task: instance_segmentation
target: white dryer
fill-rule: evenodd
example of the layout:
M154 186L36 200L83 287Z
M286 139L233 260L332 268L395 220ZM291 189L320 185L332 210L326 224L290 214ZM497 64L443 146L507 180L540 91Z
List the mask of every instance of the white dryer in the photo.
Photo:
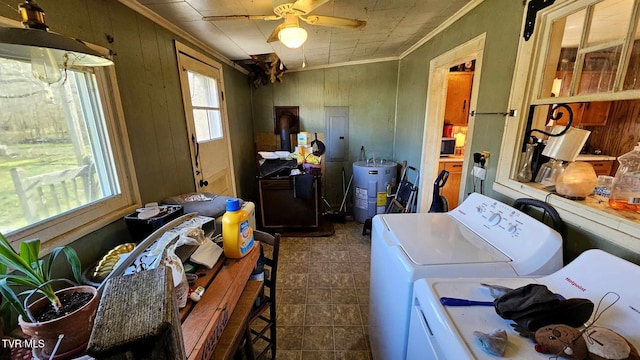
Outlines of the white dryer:
M553 292L561 295L565 298L585 298L591 300L596 306L602 314L594 324L599 326L609 328L623 336L640 350L640 285L637 280L640 276L640 266L631 263L599 250L588 250L562 269L550 275L539 278L489 278L461 279L439 278L421 279L415 282L414 299L412 303L412 309L407 359L412 360L447 359L496 359L496 357L483 352L477 344L473 334L474 330L489 333L496 329L505 329L508 335L508 344L504 359L532 359L549 360L553 355L537 353L531 340L520 336L509 326L512 322L501 318L492 306L456 306L446 307L440 304L440 297L449 297L480 301L489 301L493 300L486 288L479 284L484 283L505 286L513 289L532 283L544 284ZM602 310L613 303L606 311Z
M546 275L562 268L562 238L555 230L506 204L480 194L474 193L455 209L446 213L394 214L377 215L373 218L371 261L369 327L372 355L375 360L392 360L405 359L409 328L410 309L413 296L413 284L417 279L435 277L510 277Z

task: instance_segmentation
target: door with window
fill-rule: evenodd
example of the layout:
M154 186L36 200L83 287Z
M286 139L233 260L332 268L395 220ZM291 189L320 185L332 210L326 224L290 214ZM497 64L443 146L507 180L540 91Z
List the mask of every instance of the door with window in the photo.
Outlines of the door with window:
M225 110L222 83L222 73L219 65L215 63L206 63L184 53L180 52L178 56L183 97L186 115L187 125L196 190L200 192L208 192L232 196L236 195L235 184L231 159L231 151L227 119Z

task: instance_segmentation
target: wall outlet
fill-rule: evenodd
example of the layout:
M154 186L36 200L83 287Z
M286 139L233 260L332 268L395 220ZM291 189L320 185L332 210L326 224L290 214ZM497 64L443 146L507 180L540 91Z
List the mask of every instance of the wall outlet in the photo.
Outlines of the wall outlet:
M481 180L485 180L486 174L486 169L482 168L478 166L474 165L473 170L473 176L480 179Z
M488 151L481 151L480 153L484 158L485 162L484 166L486 167L484 168L488 167L488 160L490 156L490 152Z

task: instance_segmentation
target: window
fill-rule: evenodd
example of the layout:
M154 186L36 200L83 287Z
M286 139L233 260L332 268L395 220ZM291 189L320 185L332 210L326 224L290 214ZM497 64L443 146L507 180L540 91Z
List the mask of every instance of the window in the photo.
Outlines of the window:
M559 2L539 12L536 21L534 34L529 41L520 40L518 55L510 99L510 109L519 109L516 118L507 120L501 150L494 189L512 198L530 197L548 201L557 208L564 220L630 250L639 251L640 216L630 212L621 212L611 209L606 202L590 198L580 201L570 200L554 194L535 183L523 183L517 181L518 166L529 124L533 128L545 128L549 113L549 106L558 103L577 103L571 106L573 111L585 115L574 124L581 126L597 125L586 115L615 101L640 99L640 82L635 80L640 71L640 54L638 17L640 0L578 0Z
M221 115L220 104L218 100L218 91L215 79L195 72L187 69L195 127L196 137L198 142L221 139L223 136Z
M558 97L636 89L638 85L631 79L622 82L624 71L630 62L638 63L639 55L630 51L635 47L634 32L635 22L632 18L634 7L634 0L605 0L591 4L578 10L552 20L551 24L543 77L544 81L539 98L548 98L552 95ZM556 85L556 91L552 88Z
M50 85L35 79L29 63L0 58L0 196L0 231L13 242L28 238L40 238L43 242L66 243L124 215L136 205L137 193L130 159L126 158L128 142L123 126L113 68L67 69L60 82ZM66 238L59 238L64 233Z

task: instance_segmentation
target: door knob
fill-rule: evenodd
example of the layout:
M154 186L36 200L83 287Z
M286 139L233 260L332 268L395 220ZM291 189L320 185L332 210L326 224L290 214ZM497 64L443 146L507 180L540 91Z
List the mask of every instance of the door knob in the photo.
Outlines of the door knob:
M201 179L199 182L199 186L201 187L205 187L208 186L208 181L204 180Z

